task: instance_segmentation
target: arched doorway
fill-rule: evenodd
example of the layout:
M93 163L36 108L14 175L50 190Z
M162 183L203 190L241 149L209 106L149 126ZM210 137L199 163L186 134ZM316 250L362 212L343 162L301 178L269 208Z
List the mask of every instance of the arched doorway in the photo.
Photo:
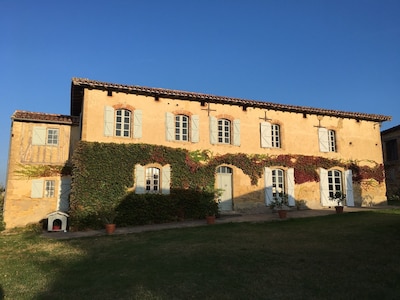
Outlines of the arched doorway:
M233 171L232 168L225 166L221 166L217 168L217 186L221 193L219 200L219 209L222 211L229 211L233 210L232 189L232 175Z

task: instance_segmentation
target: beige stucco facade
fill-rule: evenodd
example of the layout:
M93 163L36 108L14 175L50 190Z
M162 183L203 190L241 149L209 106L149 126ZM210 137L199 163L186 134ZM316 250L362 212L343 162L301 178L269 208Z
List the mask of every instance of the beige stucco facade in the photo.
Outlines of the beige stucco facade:
M74 125L69 117L65 120L57 115L30 113L18 111L13 115L12 120L6 189L4 209L4 218L7 228L22 226L28 224L38 222L47 217L46 215L59 209L62 180L71 176L60 176L59 171L66 163L69 159L73 146L79 138L78 126ZM50 129L58 131L58 139L57 144L51 145L47 144L45 140L39 141L35 141L34 132L44 132ZM44 190L46 181L51 182L54 187L54 192L48 196L44 195L33 196L32 189L36 182L38 187L41 183Z
M31 122L23 118L13 118L5 208L5 221L8 228L39 221L49 213L59 209L61 178L57 176L41 177L42 179L55 181L55 196L51 198L32 198L32 179L18 177L16 170L22 165L63 165L71 156L76 141L115 143L138 143L160 145L175 148L183 148L189 151L206 150L214 156L230 153L243 153L249 155L277 156L282 155L300 155L335 159L346 162L354 161L361 165L378 165L383 163L380 129L380 123L391 118L385 116L284 105L170 90L137 87L106 83L77 78L73 79L71 98L71 116L66 122L56 118L50 122L38 119ZM284 193L289 192L294 200L304 200L309 208L320 208L328 205L321 200L323 186L320 181L293 184L293 170L286 166L275 166L265 170L265 174L258 180L257 184L252 184L250 179L240 168L230 165L224 165L230 169L228 186L232 193L228 195L232 210L241 210L265 206L269 181L267 174L277 168L283 171ZM386 185L371 179L351 184L355 206L378 204L386 201ZM33 128L41 126L47 128L57 128L59 132L59 145L32 145ZM130 111L128 137L115 136L116 111L121 110ZM174 137L175 116L187 116L189 131L187 141L177 141ZM219 128L212 125L218 120L228 120L229 143L219 143L212 136L219 132ZM334 151L321 151L320 137L320 128L334 132ZM264 125L279 125L279 146L265 146L264 139L271 139L269 132L265 138ZM216 173L215 186L217 189L228 177ZM345 185L345 170L339 167L335 169L343 173L342 184Z

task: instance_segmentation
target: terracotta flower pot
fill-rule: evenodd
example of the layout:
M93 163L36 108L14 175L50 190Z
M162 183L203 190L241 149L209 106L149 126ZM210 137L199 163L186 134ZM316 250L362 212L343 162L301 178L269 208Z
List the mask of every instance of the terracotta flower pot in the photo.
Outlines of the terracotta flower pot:
M106 223L105 228L107 234L112 234L114 233L116 228L116 224L107 224Z
M343 213L343 211L344 207L342 206L335 206L336 213Z
M215 222L215 216L206 216L207 225L208 224L214 224Z
M278 210L278 214L280 219L285 219L287 216L287 211L283 210Z

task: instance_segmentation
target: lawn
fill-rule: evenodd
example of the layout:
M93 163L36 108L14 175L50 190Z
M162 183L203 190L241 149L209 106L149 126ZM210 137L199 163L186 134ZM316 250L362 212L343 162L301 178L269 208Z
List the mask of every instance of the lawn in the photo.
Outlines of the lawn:
M392 209L378 212L363 212L329 216L260 223L236 223L149 232L59 241L44 238L37 234L27 232L11 235L0 235L0 282L4 299L313 299L398 299L400 291L400 209Z

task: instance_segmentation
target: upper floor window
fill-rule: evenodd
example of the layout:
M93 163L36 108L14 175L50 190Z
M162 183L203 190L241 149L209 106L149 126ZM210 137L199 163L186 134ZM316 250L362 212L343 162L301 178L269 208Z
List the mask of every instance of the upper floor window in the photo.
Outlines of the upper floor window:
M272 124L268 122L264 122L260 123L260 135L261 147L264 148L279 148L281 147L280 126L281 125L276 124Z
M42 127L33 127L32 136L32 145L58 145L59 141L59 129L50 128Z
M176 114L176 115L170 112L166 112L165 119L166 124L165 128L166 140L169 141L176 141L191 142L195 143L199 142L199 116L197 115Z
M385 150L386 157L384 158L388 161L391 161L398 160L398 153L397 140L395 139L391 139L393 140L386 141L385 144L386 152Z
M119 109L115 111L115 136L119 136L128 137L130 136L131 126L131 112L128 110L123 109Z
M54 197L55 193L55 181L53 180L46 180L45 183L45 197L48 198Z
M188 141L189 139L189 117L185 115L176 115L175 118L175 140L180 141Z
M335 152L337 151L336 140L336 132L333 130L329 130L325 128L321 127L318 128L319 148L321 152Z
M129 138L128 137L138 138L142 137L142 110L133 110L133 111L126 109L115 109L110 106L105 106L104 117L104 136L113 136Z
M56 145L58 144L58 129L48 129L47 132L47 144Z
M218 119L215 117L211 116L209 117L210 125L210 144L231 144L236 146L240 146L240 120L235 118L232 122L229 119L223 118Z
M231 123L229 120L225 119L219 119L218 122L218 143L229 144L230 144L231 138Z

